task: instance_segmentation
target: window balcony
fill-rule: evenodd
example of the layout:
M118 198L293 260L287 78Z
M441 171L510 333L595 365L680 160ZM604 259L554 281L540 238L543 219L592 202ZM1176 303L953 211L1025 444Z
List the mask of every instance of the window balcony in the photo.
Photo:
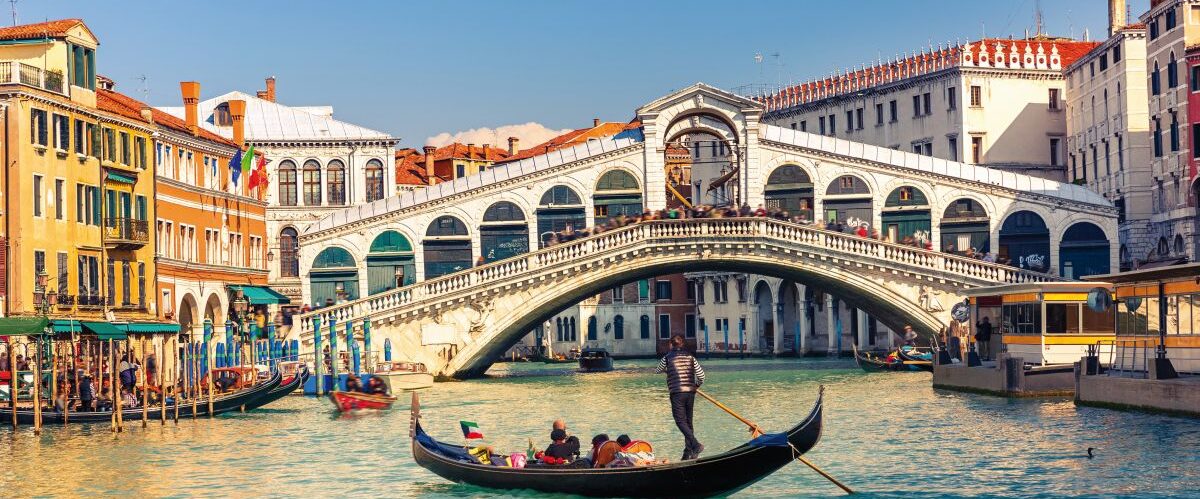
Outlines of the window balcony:
M78 297L78 305L82 308L96 308L104 305L105 299L101 296L97 294L80 294Z
M67 95L64 76L61 71L53 70L48 70L27 64L10 61L0 62L0 84L16 84L29 86L42 89L63 95Z
M118 249L137 249L147 244L149 239L149 226L148 221L128 218L106 218L104 238L106 247Z

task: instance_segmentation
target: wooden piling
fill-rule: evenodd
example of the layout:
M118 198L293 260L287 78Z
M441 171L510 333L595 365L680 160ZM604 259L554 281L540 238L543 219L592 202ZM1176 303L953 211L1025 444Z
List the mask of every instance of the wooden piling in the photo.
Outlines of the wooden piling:
M149 389L149 377L147 363L146 337L143 335L140 342L141 346L141 368L143 380L143 385L142 390L143 396L142 427L145 428L148 426L148 411L149 401L148 397Z
M205 343L204 347L206 353L205 357L207 373L206 373L208 396L208 415L211 419L213 416L214 394L214 383L212 370L213 366L212 352L208 343Z
M173 364L171 376L172 384L176 387L176 391L174 395L175 402L174 407L174 423L178 426L179 412L179 408L182 403L182 390L179 390L179 380L175 378L179 375L179 367L183 364L179 362L178 337L173 337L171 344L172 352L171 356L173 360Z
M34 381L32 390L34 421L34 431L35 435L40 435L42 426L42 418L41 389L41 347L39 338L35 344L33 359L33 369Z
M118 423L117 419L119 411L117 409L119 402L119 398L116 389L117 381L113 375L117 369L115 363L115 354L114 341L110 338L108 341L108 367L107 372L109 379L109 393L112 400L111 404L112 408L110 412L111 430L114 433L118 431Z
M6 340L9 358L10 374L10 396L12 420L11 422L13 430L17 430L18 425L17 400L18 386L17 366L15 356L15 346L10 335Z

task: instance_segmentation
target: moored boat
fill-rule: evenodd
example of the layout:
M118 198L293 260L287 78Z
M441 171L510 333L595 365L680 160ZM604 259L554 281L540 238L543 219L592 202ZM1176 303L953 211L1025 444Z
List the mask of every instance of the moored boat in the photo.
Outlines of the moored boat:
M339 410L343 412L347 412L366 409L371 410L383 410L390 409L392 405L398 398L386 395L376 395L357 392L333 391L329 393L330 399Z
M922 352L918 347L904 346L897 349L895 353L898 358L906 365L915 367L917 370L933 372L933 354L929 351Z
M371 375L382 379L388 387L390 391L394 393L405 390L412 390L428 388L434 384L434 377L422 362L386 361L377 364L375 370Z
M607 468L576 468L547 466L516 468L480 464L467 453L463 446L439 442L425 432L420 420L419 401L413 393L410 431L414 459L417 464L450 481L495 489L531 489L536 491L598 497L705 497L727 494L743 489L783 467L815 446L820 439L822 427L823 389L810 413L802 422L782 433L765 435L723 453L692 460L645 466Z
M307 368L302 365L299 371L287 378L283 378L281 373L280 375L286 382L282 382L263 396L251 403L245 405L244 410L250 410L258 408L280 399L296 391L303 383L307 378Z
M578 360L580 372L605 372L613 370L613 359L607 350L600 348L584 348L581 353Z

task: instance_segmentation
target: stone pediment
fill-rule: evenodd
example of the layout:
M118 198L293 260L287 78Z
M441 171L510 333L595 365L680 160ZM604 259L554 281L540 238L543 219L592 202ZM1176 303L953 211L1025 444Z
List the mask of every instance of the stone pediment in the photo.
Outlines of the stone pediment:
M676 106L683 102L692 101L693 107L699 109L713 107L728 109L735 109L746 115L761 115L765 108L759 103L747 98L703 83L699 82L684 89L669 94L644 105L637 110L637 116L653 115Z

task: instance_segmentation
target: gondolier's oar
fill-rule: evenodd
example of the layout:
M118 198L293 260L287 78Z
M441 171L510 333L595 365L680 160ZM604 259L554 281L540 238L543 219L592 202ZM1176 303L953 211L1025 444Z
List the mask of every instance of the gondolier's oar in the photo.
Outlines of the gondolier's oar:
M763 435L764 433L759 426L743 417L702 391L697 388L696 393L748 426L753 438ZM795 458L803 463L834 484L849 494L854 494L854 491L818 467L803 456L799 455Z

